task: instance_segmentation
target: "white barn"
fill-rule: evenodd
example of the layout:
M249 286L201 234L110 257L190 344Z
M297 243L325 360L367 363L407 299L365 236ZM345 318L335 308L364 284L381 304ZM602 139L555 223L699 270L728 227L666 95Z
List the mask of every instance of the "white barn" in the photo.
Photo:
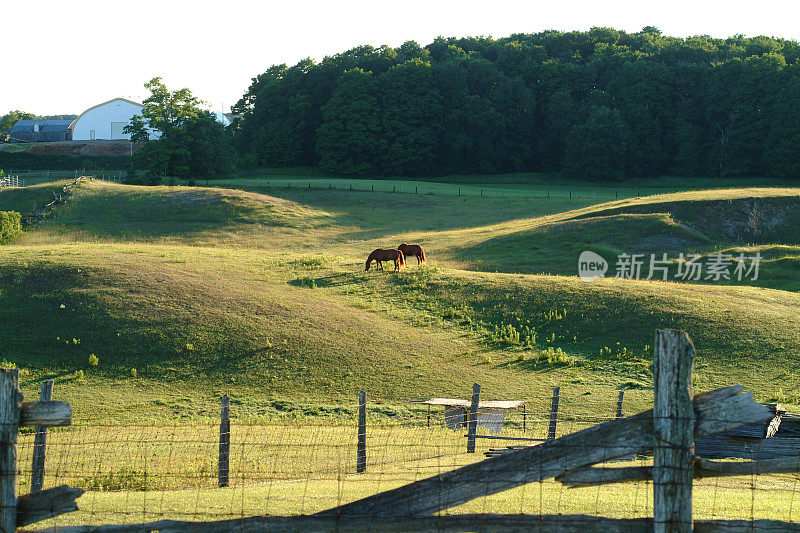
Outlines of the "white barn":
M135 115L141 115L143 106L135 102L122 98L116 98L89 108L76 118L70 126L73 141L84 140L130 140L130 135L123 132L124 128ZM158 138L158 132L151 131L150 139Z
M69 128L72 132L72 141L101 140L129 140L131 136L122 131L134 116L142 114L143 105L124 98L116 98L87 109L73 121ZM232 123L229 117L220 112L212 112L219 123L226 127ZM160 135L158 131L148 128L150 139L157 139Z

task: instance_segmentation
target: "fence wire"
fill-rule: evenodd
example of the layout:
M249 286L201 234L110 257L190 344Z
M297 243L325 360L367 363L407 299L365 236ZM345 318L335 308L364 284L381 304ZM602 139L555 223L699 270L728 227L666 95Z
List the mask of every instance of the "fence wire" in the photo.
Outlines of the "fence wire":
M317 513L420 480L445 474L521 446L536 446L547 439L552 423L551 396L531 398L522 408L506 411L501 432L492 434L479 425L475 453L466 453L466 427L448 428L443 409L411 404L397 416L386 417L386 405L368 403L366 472L356 474L357 419L331 422L320 418L269 423L245 423L237 420L234 406L230 432L229 487L218 487L220 424L216 421L186 424L99 425L77 420L72 427L49 429L46 451L44 488L66 484L87 491L78 501L79 510L35 525L39 527L140 523L165 519L207 521L264 516L293 516ZM649 480L572 488L552 478L486 496L441 511L443 515L545 515L580 515L615 518L645 518L653 516L653 485ZM800 520L797 473L694 479L694 519ZM562 388L556 421L556 438L615 419L618 397L572 397ZM28 430L18 436L18 494L30 493L34 433ZM626 401L636 409L623 405L624 417L653 405L651 391L628 391ZM652 456L630 454L601 466L652 466ZM497 470L493 479L517 480L519 471ZM584 454L592 451L579 447L573 453ZM490 439L486 436L533 440Z

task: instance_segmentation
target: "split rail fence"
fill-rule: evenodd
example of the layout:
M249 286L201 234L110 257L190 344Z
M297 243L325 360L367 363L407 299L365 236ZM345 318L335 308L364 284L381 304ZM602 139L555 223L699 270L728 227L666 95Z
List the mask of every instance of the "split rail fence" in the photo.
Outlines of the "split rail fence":
M694 441L750 424L758 424L775 419L777 406L758 403L741 386L732 386L694 395L692 385L694 346L683 331L661 330L657 332L654 347L654 408L623 418L621 394L614 419L557 437L555 429L561 391L554 391L547 423L547 439L512 447L490 457L425 476L406 484L387 483L391 486L365 496L334 498L339 504L301 516L242 516L234 519L205 521L165 520L115 525L98 524L57 527L60 532L187 531L554 531L565 532L608 531L704 532L727 531L800 531L799 523L764 519L693 519L693 487L698 479L800 472L800 456L748 461L717 461L695 457ZM1 532L5 532L74 510L82 489L61 486L41 491L36 477L43 471L47 426L70 424L70 406L49 400L51 389L44 388L40 402L21 403L16 370L4 370L0 376L0 447L2 502ZM603 517L600 509L590 514L534 514L464 513L446 514L459 505L546 480L554 480L567 487L598 486L647 480L652 483L652 516L629 518ZM17 455L16 449L18 427L37 425L30 494L16 498ZM367 425L366 394L359 394L357 438L350 452L355 459L355 476L370 476L368 445L380 428ZM218 486L227 487L235 478L230 473L231 451L230 398L224 396L219 436ZM474 452L478 436L476 415L480 401L480 387L474 387L467 433L467 452ZM614 466L614 461L632 456L652 454L652 466ZM306 485L305 492L341 488L341 478L336 485ZM310 468L316 457L305 457Z
M38 209L34 209L30 215L23 217L22 222L22 226L31 226L42 221L55 206L64 203L67 199L67 197L81 182L93 179L91 176L81 176L76 178L73 182L63 186L61 191L53 194L53 199L42 207Z

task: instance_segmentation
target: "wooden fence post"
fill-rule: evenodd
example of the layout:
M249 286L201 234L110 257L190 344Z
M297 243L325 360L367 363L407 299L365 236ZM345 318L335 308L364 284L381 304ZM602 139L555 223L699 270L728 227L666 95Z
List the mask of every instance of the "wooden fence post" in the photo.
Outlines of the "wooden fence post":
M653 475L654 499L654 533L687 533L693 530L692 511L693 456L694 450L695 416L693 403L692 374L694 355L694 347L686 332L675 330L657 330L654 346L654 398L653 421L655 441Z
M16 531L17 515L16 480L17 462L17 438L20 416L20 405L22 396L18 388L18 369L0 369L0 513L0 533L12 533Z
M526 406L524 403L522 406L522 426L523 432L526 431Z
M31 483L31 493L35 493L39 492L43 489L45 470L46 443L48 430L46 426L36 426L32 464ZM43 382L41 386L40 401L48 401L52 399L53 388L54 382L50 380Z
M560 387L556 386L553 390L553 395L551 403L551 407L549 423L548 435L547 439L552 440L556 438L557 419L559 403Z
M616 415L614 418L619 419L623 418L623 406L624 394L624 390L620 390L618 396Z
M357 454L356 469L357 473L364 473L366 469L366 395L365 391L359 391L359 398L358 422L357 445Z
M230 415L229 398L227 394L222 397L219 449L218 472L218 483L220 487L226 487L229 483L229 466L230 444Z
M480 385L476 383L473 386L473 392L468 423L467 453L475 453L475 445L477 429L477 424L478 408L480 400Z

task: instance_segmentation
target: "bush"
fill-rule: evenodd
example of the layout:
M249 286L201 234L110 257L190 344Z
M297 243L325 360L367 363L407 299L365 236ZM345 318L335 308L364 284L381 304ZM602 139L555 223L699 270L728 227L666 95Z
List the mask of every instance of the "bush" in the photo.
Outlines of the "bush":
M19 212L11 211L0 211L0 243L5 242L18 235L22 232L21 223L21 215Z

